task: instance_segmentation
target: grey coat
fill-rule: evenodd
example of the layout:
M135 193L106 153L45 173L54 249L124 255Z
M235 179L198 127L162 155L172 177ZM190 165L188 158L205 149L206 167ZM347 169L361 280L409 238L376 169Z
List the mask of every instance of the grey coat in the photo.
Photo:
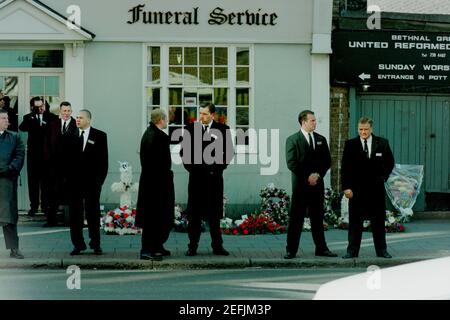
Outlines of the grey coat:
M16 132L6 131L0 136L0 225L11 224L17 224L18 220L17 193L17 182L19 174L23 166L25 153L25 147L19 136Z

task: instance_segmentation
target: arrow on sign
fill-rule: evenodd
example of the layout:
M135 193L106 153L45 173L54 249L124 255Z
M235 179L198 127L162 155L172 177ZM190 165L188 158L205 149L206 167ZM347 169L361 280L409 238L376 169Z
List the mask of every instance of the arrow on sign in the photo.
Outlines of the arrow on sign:
M359 78L363 80L369 79L372 77L370 76L372 75L363 73L359 75Z

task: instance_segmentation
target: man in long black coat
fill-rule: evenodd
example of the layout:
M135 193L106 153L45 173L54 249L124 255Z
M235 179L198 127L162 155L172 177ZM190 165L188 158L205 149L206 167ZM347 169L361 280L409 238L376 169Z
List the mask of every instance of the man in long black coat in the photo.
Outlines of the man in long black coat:
M71 238L74 248L70 255L79 255L82 251L86 250L86 246L83 235L84 213L88 224L89 236L90 240L89 245L95 254L99 255L103 252L100 246L100 198L102 186L107 175L108 169L108 156L107 137L106 133L90 126L92 117L90 111L86 110L80 110L76 118L76 122L78 129L78 133L71 140L71 169L68 178L68 185L70 185L69 214Z
M370 219L376 253L378 257L391 258L391 255L387 251L385 232L385 222L386 216L385 209L385 192L384 183L388 178L394 167L394 158L388 142L386 139L373 135L373 121L368 118L361 118L358 123L358 130L359 136L346 141L343 154L341 174L342 180L342 189L345 195L349 200L349 219L348 242L347 253L342 258L353 258L358 257L363 229L363 223L365 219Z
M304 220L307 210L309 210L312 234L315 246L315 256L337 257L337 255L331 252L328 248L325 240L323 223L324 213L324 184L323 179L330 167L331 159L329 148L325 137L315 132L316 126L316 119L314 113L309 110L305 110L300 113L298 119L300 126L300 130L286 139L286 157L287 165L292 175L292 201L289 213L289 220L286 251L285 259L291 259L295 258L299 246Z
M141 259L146 260L162 260L162 257L170 255L170 251L165 249L163 245L167 240L174 223L174 208L175 204L174 193L173 173L171 169L171 163L170 144L168 135L163 131L167 126L167 117L161 109L156 109L151 112L151 122L141 140L140 152L141 168L137 206L136 222L136 226L142 227L142 246L140 254Z
M3 232L5 239L6 248L10 250L10 257L14 258L23 259L24 257L19 250L19 240L17 230L18 215L17 198L17 183L19 174L23 166L25 154L25 147L17 132L7 130L9 124L7 111L0 109L0 224L3 228Z
M58 206L64 204L68 204L68 189L67 180L68 174L71 169L68 165L70 154L70 141L78 132L75 119L71 116L72 112L72 108L69 102L65 101L60 104L60 117L59 121L54 121L50 124L45 137L44 150L44 159L48 174L49 191L48 200L49 203L47 215L47 223L42 227L52 227L57 226L57 216Z
M215 105L211 103L200 107L200 121L187 125L183 136L182 147L180 152L185 169L189 172L188 199L187 211L188 219L188 233L190 241L186 255L194 257L197 253L198 244L200 237L202 220L208 221L211 238L211 246L215 255L229 255L228 251L224 250L220 226L220 221L223 216L223 194L224 190L223 179L223 172L231 161L233 157L233 144L230 131L228 126L214 121Z
M42 212L48 212L48 174L46 171L44 160L44 143L46 132L50 123L59 117L49 112L46 108L43 99L39 97L35 97L30 100L31 113L25 115L19 127L20 130L28 133L27 148L27 164L28 184L30 203L29 215L32 216L37 212L40 204Z

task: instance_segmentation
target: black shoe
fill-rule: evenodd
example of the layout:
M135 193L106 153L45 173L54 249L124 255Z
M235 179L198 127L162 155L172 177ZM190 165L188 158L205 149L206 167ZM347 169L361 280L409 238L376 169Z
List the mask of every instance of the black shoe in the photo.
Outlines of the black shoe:
M197 255L197 251L196 249L188 248L188 249L185 254L187 256L195 256Z
M57 223L55 222L48 222L46 223L41 227L46 228L57 227Z
M13 258L20 259L24 259L24 257L22 253L17 249L11 249L10 253L10 257Z
M97 248L93 248L93 253L96 255L102 255L103 253L102 249L99 247L95 247Z
M161 261L163 260L163 256L162 254L158 252L159 253L141 253L140 255L140 259L143 260Z
M71 251L70 255L74 256L75 255L81 255L83 250L84 251L88 248L85 246L81 247L78 248L76 247Z
M213 254L216 255L228 256L229 254L229 252L227 251L222 247L214 249L213 250Z
M70 252L70 254L71 256L80 255L82 254L82 250L75 248Z
M334 253L327 249L328 250L323 251L319 252L321 251L316 251L315 255L317 256L330 257L337 257L338 255Z
M293 253L288 251L288 253L287 251L284 257L284 259L292 259L296 257L296 254Z
M163 247L158 251L164 256L170 256L171 254L172 253L168 250L167 250Z
M345 259L349 259L356 258L359 256L348 252L341 258Z
M33 217L36 215L37 211L36 209L30 209L28 212L28 216Z
M377 257L386 258L392 258L392 257L386 250L384 251L383 251L378 254L377 253Z

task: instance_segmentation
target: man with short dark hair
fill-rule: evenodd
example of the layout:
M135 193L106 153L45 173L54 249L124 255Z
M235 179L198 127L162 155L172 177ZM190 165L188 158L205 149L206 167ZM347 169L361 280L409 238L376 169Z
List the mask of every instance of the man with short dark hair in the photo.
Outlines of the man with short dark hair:
M18 217L17 196L17 183L19 174L23 166L25 154L25 147L18 134L14 132L7 130L9 124L7 111L0 109L0 199L0 224L3 228L3 232L5 239L6 249L10 249L10 257L20 259L25 258L19 250L19 240L17 230Z
M67 204L68 200L68 190L67 179L69 168L67 164L69 160L70 148L70 139L78 133L75 119L71 116L72 112L72 108L69 102L65 101L60 104L60 117L59 121L54 121L50 124L45 138L44 149L44 159L48 171L49 191L49 208L47 214L47 222L42 227L53 227L57 226L57 213L59 205Z
M385 193L384 182L388 179L390 174L394 167L394 158L387 139L373 135L373 121L369 118L363 117L358 122L358 137L346 141L343 154L341 174L342 180L342 190L344 190L344 194L349 200L349 217L348 242L347 253L342 257L346 259L358 257L362 236L364 219L369 219L371 222L371 226L376 255L383 258L392 258L387 249L385 233L386 208L385 207Z
M30 100L31 113L25 115L22 122L19 126L20 130L28 133L27 148L27 163L28 185L30 204L30 209L28 214L33 217L38 210L40 204L42 212L48 212L48 187L47 174L44 162L44 143L46 132L50 123L58 117L46 110L44 102L41 97L35 97Z
M167 126L168 120L166 114L160 109L156 109L151 112L151 121L141 140L140 153L141 167L142 169L139 184L139 188L137 205L136 226L142 227L142 245L140 254L140 258L144 260L153 260L157 261L162 260L162 256L170 256L170 251L165 249L163 245L167 240L174 223L174 209L175 205L174 192L173 173L171 169L171 164L170 143L168 135L163 131Z
M233 144L230 131L228 126L214 121L215 107L211 102L200 107L200 121L187 125L183 136L182 147L180 153L184 166L189 173L187 214L189 223L188 227L189 243L186 256L196 256L198 245L200 237L202 220L208 221L211 238L211 246L215 255L229 256L229 252L224 249L219 220L223 218L223 195L224 191L223 180L223 172L231 161L233 157Z
M106 133L95 128L91 127L91 122L92 116L90 111L84 109L79 112L76 118L77 132L75 136L71 139L71 168L68 178L68 185L70 185L69 213L70 223L71 238L74 248L70 255L78 255L87 248L83 237L84 213L87 221L90 241L89 246L93 250L94 254L101 255L103 252L100 245L100 198L102 186L107 175L108 169L108 156L107 137Z
M287 165L292 175L292 201L289 213L289 220L286 251L285 259L294 259L298 250L305 216L308 210L311 223L311 229L315 247L315 256L335 257L338 256L328 249L325 239L323 222L324 214L324 184L323 179L330 167L331 163L331 157L327 142L325 137L315 132L316 126L316 119L313 111L305 110L300 113L298 120L300 125L300 130L286 139L286 157Z

